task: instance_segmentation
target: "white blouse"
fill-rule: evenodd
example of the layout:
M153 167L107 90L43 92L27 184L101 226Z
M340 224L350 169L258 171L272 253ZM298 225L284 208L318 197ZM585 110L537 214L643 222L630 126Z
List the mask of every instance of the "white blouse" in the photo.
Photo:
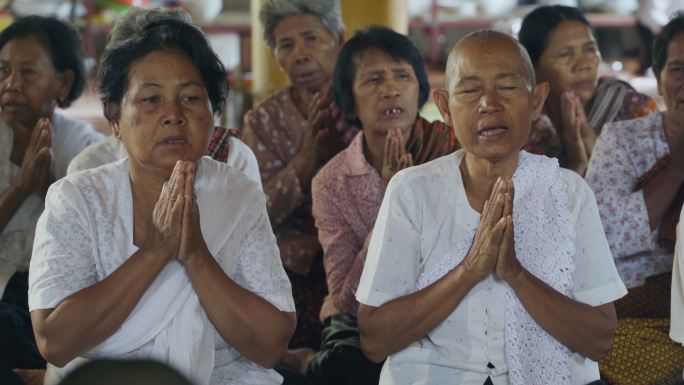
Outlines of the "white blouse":
M28 270L34 236L35 224L43 209L43 203L38 194L31 194L23 203L7 225L0 233L0 299L3 294L8 281L15 272ZM55 113L53 117L52 168L56 180L65 176L68 164L80 151L89 145L102 139L103 135L95 130L89 123L71 118ZM13 164L10 159L14 137L13 129L4 122L0 122L0 191L6 191L10 186L12 181L20 173L20 166Z
M670 337L677 342L684 344L684 224L682 220L684 217L684 206L680 215L680 221L677 226L677 238L672 275L671 300L671 314Z
M466 152L460 150L455 153L425 164L401 171L393 178L388 187L375 224L366 262L357 293L357 299L366 305L378 307L389 301L417 291L416 279L423 273L435 270L454 249L479 226L480 215L469 205L458 166ZM482 385L489 375L495 385L509 384L504 343L504 311L506 295L506 284L491 275L472 288L450 316L425 337L415 342L403 350L388 357L381 375L380 384L443 384ZM575 253L573 260L576 267L572 279L571 298L593 306L609 303L627 293L617 273L605 238L592 192L579 176L567 170L561 170L568 200L567 205L575 230ZM598 365L574 352L570 366L573 384L585 384L599 378Z
M119 160L128 155L122 142L112 135L105 139L86 148L72 160L68 167L67 172L68 175L81 171L97 167L112 162ZM228 137L230 149L226 163L244 174L251 180L255 182L261 186L261 181L258 164L255 156L251 149L242 141L234 137Z
M618 271L627 288L642 286L648 277L671 271L672 267L672 253L657 244L659 227L651 231L643 190L633 191L638 179L653 167L659 159L669 154L670 150L666 141L663 122L664 113L660 112L642 118L606 124L595 145L585 178L594 192L605 231Z
M51 187L46 200L46 208L38 223L29 279L29 310L54 308L67 297L102 280L114 271L139 249L133 243L133 207L127 157L119 161L68 176ZM237 171L208 157L203 157L198 163L196 186L203 235L215 257L228 276L241 286L265 299L282 311L295 312L290 284L281 264L277 245L267 215L264 195L256 184ZM279 384L281 379L274 371L265 369L243 357L223 340L212 326L215 336L215 362L210 384ZM159 339L154 335L150 341L141 341L121 357L160 358L152 354ZM163 271L145 295L155 295L154 289L164 284ZM121 328L126 328L136 312L150 311L139 305L145 301L145 296ZM96 346L86 357L102 357ZM172 260L166 269L177 268L178 262ZM219 183L220 189L213 187Z

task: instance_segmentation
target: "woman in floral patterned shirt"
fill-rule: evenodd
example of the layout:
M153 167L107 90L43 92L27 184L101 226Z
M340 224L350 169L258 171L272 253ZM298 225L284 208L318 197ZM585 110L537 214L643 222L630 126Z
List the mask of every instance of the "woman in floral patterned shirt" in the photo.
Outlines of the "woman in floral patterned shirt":
M524 18L519 35L519 40L527 50L533 62L538 82L548 82L551 86L543 117L534 124L528 142L524 149L530 152L559 158L561 166L574 170L581 175L585 173L596 139L605 123L631 119L648 115L657 110L657 106L650 97L636 92L629 84L614 78L598 78L597 71L601 56L589 22L577 8L557 5L538 7Z

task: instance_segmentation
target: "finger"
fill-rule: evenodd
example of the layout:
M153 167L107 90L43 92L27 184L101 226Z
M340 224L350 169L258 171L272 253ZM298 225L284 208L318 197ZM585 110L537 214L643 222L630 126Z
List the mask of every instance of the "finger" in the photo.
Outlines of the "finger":
M408 166L406 167L411 167L415 164L414 163L413 159L412 154L408 153L406 155L408 162Z
M393 143L394 147L394 151L395 161L398 165L400 160L403 155L404 151L402 147L401 133L399 129L395 129L394 141Z
M396 160L396 139L395 134L393 129L391 129L386 140L390 141L389 142L389 151L388 158L385 162L390 165L391 168L396 168L397 165Z
M387 135L384 144L383 157L384 163L388 163L388 162L390 155L390 146L391 130Z
M184 193L186 200L191 201L193 197L194 191L194 179L195 181L194 172L194 164L190 163L186 166Z
M513 206L511 194L507 192L504 196L504 205L503 214L501 215L505 216L512 215L512 210Z
M508 257L513 250L514 240L514 231L512 218L511 216L507 216L501 219L505 219L505 228L502 236L501 245L499 252L499 258L504 259Z
M490 209L488 221L490 228L494 227L502 217L502 213L504 204L504 199L502 194L498 194L495 199L491 209Z

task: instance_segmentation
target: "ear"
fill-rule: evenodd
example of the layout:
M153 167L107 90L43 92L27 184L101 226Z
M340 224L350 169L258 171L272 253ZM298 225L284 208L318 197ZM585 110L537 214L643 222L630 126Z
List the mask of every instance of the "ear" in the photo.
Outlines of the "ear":
M433 91L433 98L435 103L438 108L445 123L450 126L454 126L453 125L450 109L449 111L449 97L448 92L444 89L437 89Z
M658 95L662 97L664 94L663 87L660 75L656 73L655 78L656 76L657 85L657 89Z
M75 78L75 73L71 70L68 69L63 71L60 75L58 94L58 98L61 104L68 96L72 88Z
M343 30L339 32L337 37L338 47L340 47L340 48L344 45L345 41L345 34L344 30Z
M550 86L548 82L543 82L545 83L538 84L534 87L533 92L534 103L533 110L533 121L538 120L541 116L544 105L547 98L550 90Z

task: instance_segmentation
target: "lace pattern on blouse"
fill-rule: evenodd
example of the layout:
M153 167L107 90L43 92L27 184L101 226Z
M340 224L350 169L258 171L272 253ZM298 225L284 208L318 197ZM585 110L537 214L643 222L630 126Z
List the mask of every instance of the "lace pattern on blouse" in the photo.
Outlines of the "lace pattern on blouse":
M520 263L532 274L568 297L573 285L572 275L575 269L573 258L575 253L574 232L560 168L556 159L533 155L522 151L519 158L519 165L513 177L516 192L514 198L513 221L515 225L515 250ZM507 285L505 308L505 351L511 385L571 384L570 366L571 352L539 326L528 313L511 288ZM477 229L473 229L433 270L422 272L417 279L417 289L421 290L438 280L455 267L464 259L473 241Z

